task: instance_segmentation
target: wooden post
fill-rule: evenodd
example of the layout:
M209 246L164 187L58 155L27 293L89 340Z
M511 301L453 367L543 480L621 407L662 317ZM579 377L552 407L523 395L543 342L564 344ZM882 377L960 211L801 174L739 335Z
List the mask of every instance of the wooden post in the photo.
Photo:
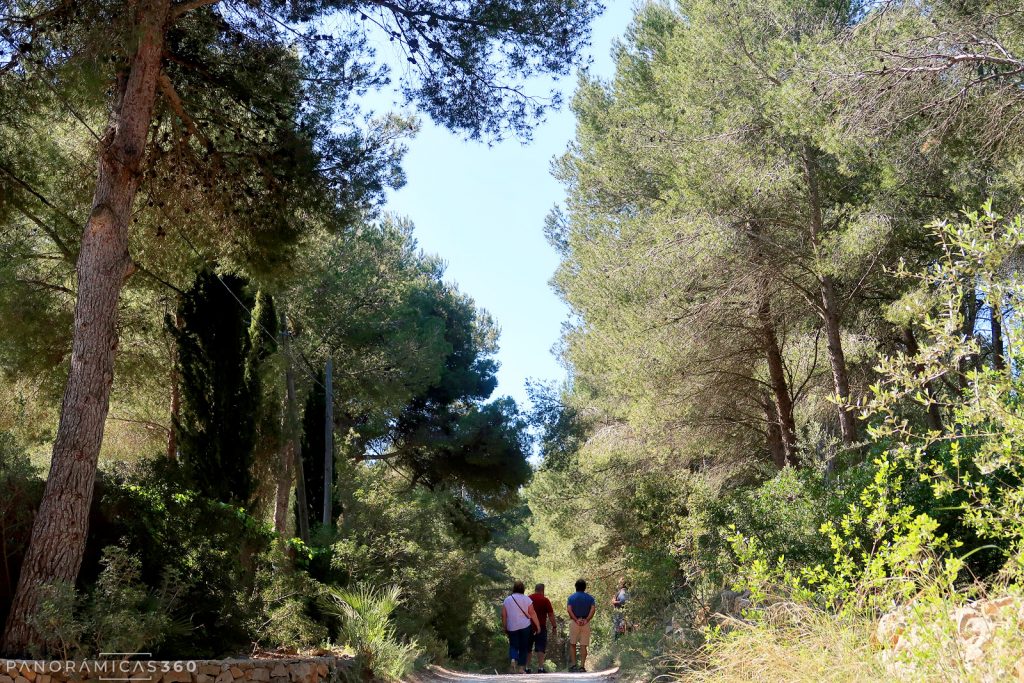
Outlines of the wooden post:
M322 521L325 526L331 524L332 500L333 468L333 419L332 358L327 359L325 374L325 426L324 478L323 517Z

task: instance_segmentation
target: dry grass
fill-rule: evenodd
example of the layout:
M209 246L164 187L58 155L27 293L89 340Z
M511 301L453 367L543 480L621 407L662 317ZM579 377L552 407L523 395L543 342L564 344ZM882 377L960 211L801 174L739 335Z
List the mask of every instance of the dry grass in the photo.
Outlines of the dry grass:
M732 622L726 625L728 633L706 645L694 656L676 659L672 664L671 679L693 683L708 681L723 683L756 681L766 683L807 683L887 680L885 667L872 653L869 639L872 623L842 621L833 615L793 603L779 603L759 611L758 623Z
M668 673L660 677L661 681L732 683L755 681L761 683L880 682L885 681L992 683L999 681L1024 681L1024 599L1010 595L968 603L960 596L952 595L945 599L920 600L887 617L898 626L875 638L878 621L867 617L846 618L792 602L780 602L756 611L756 622L727 621L721 634L695 653L666 658Z

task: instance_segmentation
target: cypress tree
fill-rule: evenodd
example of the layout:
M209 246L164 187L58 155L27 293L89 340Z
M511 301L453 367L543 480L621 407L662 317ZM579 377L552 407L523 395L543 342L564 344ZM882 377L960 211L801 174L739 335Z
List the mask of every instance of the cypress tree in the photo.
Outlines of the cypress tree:
M256 307L256 298L249 292L247 279L234 275L219 276L208 269L198 275L192 287L183 298L179 312L183 323L180 328L171 328L177 342L181 377L181 412L174 424L178 436L180 459L186 475L202 494L221 501L246 506L251 503L254 486L252 471L261 394L258 366L274 349L260 325L272 319L273 308L266 297L253 320L248 312Z
M324 376L321 372L318 376L318 383L313 386L307 398L302 420L301 456L303 463L303 471L306 488L307 508L304 513L309 521L311 529L316 527L318 520L322 518L324 479L324 437L325 391L323 387Z

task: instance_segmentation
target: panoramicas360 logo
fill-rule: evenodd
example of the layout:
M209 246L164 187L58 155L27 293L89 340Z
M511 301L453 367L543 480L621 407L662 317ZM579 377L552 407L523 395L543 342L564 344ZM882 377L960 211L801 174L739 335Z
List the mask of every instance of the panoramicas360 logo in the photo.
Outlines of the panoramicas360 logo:
M30 671L36 674L49 675L60 673L73 674L103 681L151 681L156 674L177 673L191 674L197 672L198 666L197 662L192 660L172 661L158 661L136 658L143 657L150 657L152 653L123 653L107 652L99 654L100 659L82 660L3 660L0 669L6 674L15 677L26 671Z

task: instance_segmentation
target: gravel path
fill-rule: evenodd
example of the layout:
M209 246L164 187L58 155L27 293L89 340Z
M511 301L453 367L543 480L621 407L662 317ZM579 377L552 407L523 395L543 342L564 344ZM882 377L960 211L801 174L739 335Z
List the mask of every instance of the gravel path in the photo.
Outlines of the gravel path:
M506 674L493 675L457 672L434 666L431 666L416 679L422 683L608 683L614 681L619 669L615 668L603 671L572 674L561 672L542 674L520 674L516 675Z

